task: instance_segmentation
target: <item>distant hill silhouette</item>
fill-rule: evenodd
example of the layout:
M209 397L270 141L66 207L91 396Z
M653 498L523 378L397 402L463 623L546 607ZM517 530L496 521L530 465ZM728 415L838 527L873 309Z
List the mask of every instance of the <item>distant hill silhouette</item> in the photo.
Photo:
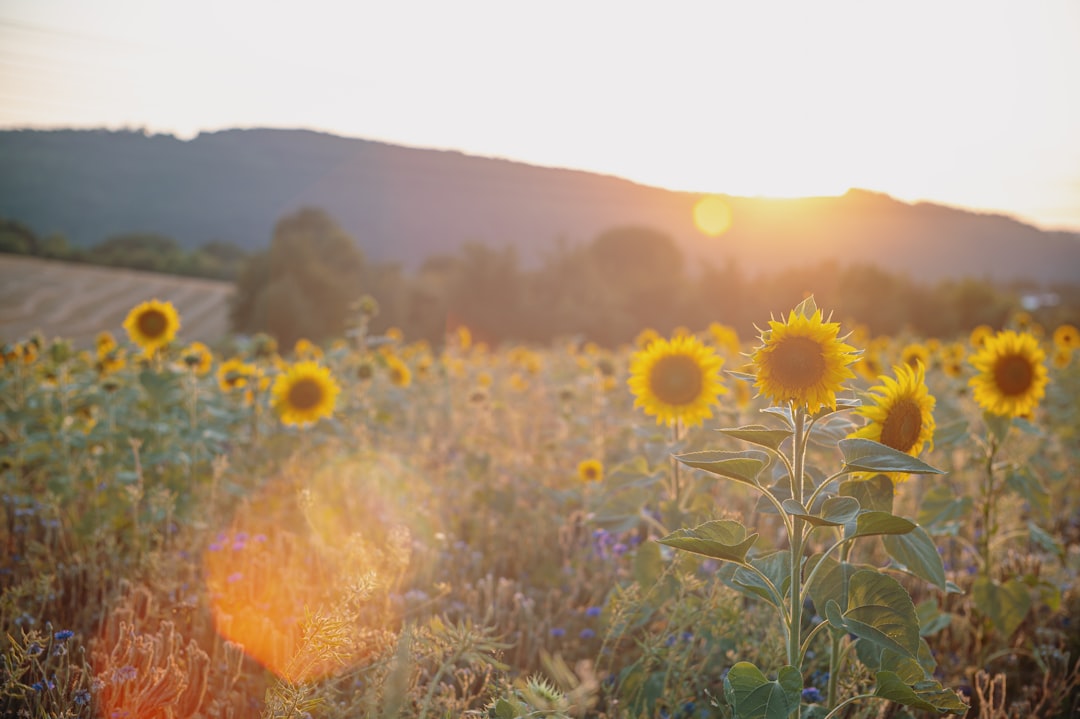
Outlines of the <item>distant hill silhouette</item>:
M881 194L853 190L842 196L785 200L726 197L733 214L733 227L720 238L706 238L692 224L692 208L700 195L644 186L615 177L434 150L417 149L302 130L253 129L207 133L189 141L137 132L93 130L0 130L0 215L23 222L43 236L58 231L82 247L116 234L139 231L169 235L188 248L218 238L252 249L267 246L277 219L305 205L325 208L358 242L369 257L414 267L430 256L455 253L464 242L478 241L494 247L515 245L526 264L541 257L559 241L583 244L614 225L645 224L670 234L689 257L721 265L731 260L752 273L835 257L841 262L874 263L887 270L929 280L953 277L1036 280L1046 282L1080 280L1080 234L1043 231L1002 215L980 214L926 203L908 204Z

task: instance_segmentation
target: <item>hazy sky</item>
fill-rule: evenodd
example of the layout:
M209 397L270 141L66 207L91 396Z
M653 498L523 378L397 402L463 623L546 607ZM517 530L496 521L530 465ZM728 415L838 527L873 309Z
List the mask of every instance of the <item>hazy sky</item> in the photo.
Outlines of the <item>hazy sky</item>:
M241 126L305 127L358 137L601 172L669 188L741 195L840 194L850 187L1012 214L1045 227L1080 229L1080 0L987 0L656 2L565 0L278 2L270 0L0 0L0 127L138 127L190 137L201 131Z

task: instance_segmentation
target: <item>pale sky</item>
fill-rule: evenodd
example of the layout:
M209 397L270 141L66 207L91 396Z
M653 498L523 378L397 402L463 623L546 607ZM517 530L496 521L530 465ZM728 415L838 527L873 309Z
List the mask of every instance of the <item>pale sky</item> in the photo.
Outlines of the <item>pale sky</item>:
M795 196L840 194L852 187L1013 215L1045 228L1080 229L1080 0L730 1L690 2L456 0L355 2L246 0L0 0L0 127L139 127L183 137L230 127L304 127L354 137L600 172L672 189L745 195Z

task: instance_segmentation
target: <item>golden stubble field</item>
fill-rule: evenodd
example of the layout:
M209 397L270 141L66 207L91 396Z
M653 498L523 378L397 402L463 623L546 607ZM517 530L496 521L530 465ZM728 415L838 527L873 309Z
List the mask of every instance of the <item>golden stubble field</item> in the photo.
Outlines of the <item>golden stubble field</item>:
M228 297L233 287L232 283L198 278L190 278L124 269L100 267L9 255L0 255L0 340L7 342L18 340L39 329L47 338L66 337L78 347L90 347L96 333L106 329L119 336L126 313L139 302L154 298L173 302L182 319L180 335L184 340L199 340L210 344L224 337L228 330Z

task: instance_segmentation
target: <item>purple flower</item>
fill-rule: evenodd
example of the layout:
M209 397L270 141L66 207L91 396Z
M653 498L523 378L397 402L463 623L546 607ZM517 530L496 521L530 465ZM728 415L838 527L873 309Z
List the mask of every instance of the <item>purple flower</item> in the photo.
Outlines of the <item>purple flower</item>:
M64 642L73 636L74 632L70 630L63 630L57 631L54 635L54 639L59 642Z
M589 628L584 628L579 634L579 638L586 640L591 639L596 637L596 633L593 629Z
M552 637L563 637L565 634L565 629L558 627L552 627L549 632Z
M600 616L602 612L602 608L598 606L589 606L585 611L585 615L589 617L596 617Z
M808 703L820 703L823 698L821 692L815 687L807 687L802 690L802 700Z

